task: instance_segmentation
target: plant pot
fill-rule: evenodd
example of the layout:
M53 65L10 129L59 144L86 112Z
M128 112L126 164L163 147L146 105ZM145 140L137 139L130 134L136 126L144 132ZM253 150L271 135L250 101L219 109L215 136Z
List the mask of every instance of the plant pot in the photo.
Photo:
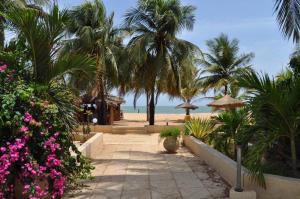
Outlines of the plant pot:
M165 138L165 139L163 143L164 148L170 153L176 153L177 149L178 151L179 146L179 142L177 138L178 137L169 137Z

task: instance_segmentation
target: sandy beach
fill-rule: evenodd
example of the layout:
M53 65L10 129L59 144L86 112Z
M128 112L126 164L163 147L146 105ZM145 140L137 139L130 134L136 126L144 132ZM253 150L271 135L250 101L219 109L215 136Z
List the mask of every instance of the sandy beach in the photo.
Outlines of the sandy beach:
M158 122L167 122L165 121L174 122L179 122L183 120L185 116L185 114L155 114L155 121ZM146 121L146 113L124 113L124 120L133 121ZM190 115L192 116L190 117L200 118L208 118L217 114L213 113L195 113Z

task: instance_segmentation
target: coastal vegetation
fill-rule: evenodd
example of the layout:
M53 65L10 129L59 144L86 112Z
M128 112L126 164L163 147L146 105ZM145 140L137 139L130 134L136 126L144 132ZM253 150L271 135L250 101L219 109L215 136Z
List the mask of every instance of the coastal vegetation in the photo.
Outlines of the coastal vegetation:
M163 0L151 1L147 1L139 0L137 7L128 10L125 16L124 27L128 29L131 34L131 38L127 46L127 49L132 58L131 62L134 67L134 88L137 92L144 91L149 98L149 124L154 126L155 120L155 105L159 95L162 91L160 88L166 77L173 77L174 82L177 89L180 89L180 71L182 71L182 67L189 67L184 62L199 51L198 47L187 41L178 38L177 36L179 32L185 29L192 31L195 19L194 13L195 7L191 6L182 6L180 0L171 0L167 1Z
M141 95L146 95L149 114L149 125L155 125L155 107L161 93L167 94L172 98L179 98L188 104L201 95L214 91L213 99L228 95L245 100L245 107L239 109L223 111L211 119L193 119L185 124L187 133L205 142L231 158L235 159L237 143L243 147L243 163L249 170L255 181L265 188L264 173L271 173L295 177L299 177L300 111L300 56L298 50L293 54L287 68L276 77L258 73L252 67L253 53L241 53L238 39L231 39L225 34L207 41L207 52L202 51L194 44L178 37L183 30L192 31L195 23L195 7L191 5L183 5L180 0L141 0L124 14L124 18L121 28L114 25L114 13L107 13L105 6L101 0L88 1L72 9L61 9L57 4L50 1L0 1L0 163L0 198L14 198L17 184L22 184L23 194L31 198L61 198L67 189L78 185L79 180L89 178L93 168L90 163L77 149L72 140L72 133L79 123L77 116L81 114L84 95L96 105L96 123L103 125L108 124L108 111L112 90L117 90L120 95L134 94L134 104ZM299 42L299 4L294 1L277 0L274 5L280 27L286 37ZM170 129L162 132L161 137L178 137L181 132L177 129ZM4 40L4 29L14 32L14 38ZM174 142L176 150L178 140Z

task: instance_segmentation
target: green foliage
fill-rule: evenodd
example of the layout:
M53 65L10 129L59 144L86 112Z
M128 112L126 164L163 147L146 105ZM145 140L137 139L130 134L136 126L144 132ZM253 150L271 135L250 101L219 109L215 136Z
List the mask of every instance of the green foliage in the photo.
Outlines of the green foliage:
M172 0L168 1L162 0L139 0L136 8L132 8L125 13L124 27L132 33L132 37L128 44L127 49L130 55L130 62L133 68L132 73L134 77L134 85L135 98L138 98L144 91L150 98L150 125L154 125L154 116L155 102L160 93L163 92L165 80L174 79L172 86L179 90L181 86L180 77L179 73L182 71L182 68L188 66L184 62L199 52L198 47L187 41L177 38L178 33L185 29L192 30L195 19L194 13L195 9L193 6L182 6L180 0Z
M252 69L250 63L254 55L253 53L245 54L239 54L239 43L237 39L230 40L227 35L222 34L218 37L213 39L206 42L208 49L209 53L204 53L204 57L201 61L204 68L203 72L208 74L202 78L203 82L204 91L208 91L209 89L213 89L218 92L220 89L224 88L223 92L225 95L228 94L228 89L232 86L236 86L236 78L244 71L251 71Z
M234 159L235 157L235 145L240 144L246 147L251 137L251 132L249 132L249 126L250 120L248 112L246 109L240 109L238 110L233 110L220 113L215 119L215 129L208 136L208 143L221 152L230 157Z
M176 137L176 138L180 136L180 130L177 128L167 128L163 130L160 132L160 137L163 138L172 137Z
M300 31L299 16L300 8L298 0L275 0L275 4L274 9L277 15L277 20L281 30L284 36L289 39L292 38L295 43L299 41L300 37Z
M46 84L56 77L63 81L66 74L70 76L77 75L86 76L87 70L83 66L90 68L94 66L94 61L90 59L88 55L81 55L77 53L73 53L61 54L62 42L66 28L66 25L69 19L69 16L66 10L59 10L58 5L53 5L49 11L50 12L44 12L38 9L32 9L16 6L10 6L7 12L0 14L3 18L4 17L12 31L16 33L19 38L23 39L23 42L20 42L16 45L25 45L26 49L26 55L30 60L31 64L32 78L36 82Z
M0 131L0 144L10 141L24 135L18 131L24 124L24 116L27 111L35 118L34 123L30 124L30 141L28 143L30 150L30 154L34 160L40 165L44 165L47 152L43 147L43 143L57 132L59 132L59 136L57 140L62 150L57 154L63 165L63 171L61 171L67 179L68 185L74 187L80 178L88 178L91 174L90 172L93 167L91 166L90 161L84 158L73 143L71 134L76 125L76 111L71 93L66 88L52 87L52 93L48 94L48 89L42 86L34 86L25 82L22 78L22 71L15 70L15 67L9 66L8 68L0 72ZM70 148L75 152L76 156L74 158L71 153ZM59 91L54 91L55 89L59 89Z
M297 56L292 57L290 61L289 66L292 70L295 75L300 76L300 57L299 55Z
M209 119L194 118L187 122L186 122L185 126L186 130L186 134L195 136L197 138L205 142L207 139L210 133L213 131L214 127L214 123L213 121Z
M274 147L276 143L279 143L281 138L288 138L289 142L288 146L290 151L288 154L291 157L288 161L291 166L295 176L297 176L297 160L296 137L299 136L300 128L299 113L300 95L299 91L300 87L300 80L297 76L291 77L285 80L281 78L279 82L274 79L271 79L267 74L261 75L253 72L251 73L245 73L240 80L240 85L248 89L249 93L248 99L249 103L249 108L254 121L255 135L255 139L256 141L249 151L246 161L246 165L249 169L255 181L259 181L264 187L265 185L263 180L263 165L262 158L268 150Z
M114 14L107 15L105 7L102 1L98 0L91 2L88 1L70 11L69 12L70 18L67 27L68 33L74 37L67 42L64 51L67 52L78 52L91 55L96 61L96 73L90 78L83 79L76 77L71 79L72 87L81 89L94 98L100 98L101 102L97 105L99 116L99 123L103 124L107 123L106 105L105 98L108 93L114 88L118 86L119 74L121 63L126 63L127 56L124 56L123 38L122 31L114 27ZM122 56L123 60L119 59Z

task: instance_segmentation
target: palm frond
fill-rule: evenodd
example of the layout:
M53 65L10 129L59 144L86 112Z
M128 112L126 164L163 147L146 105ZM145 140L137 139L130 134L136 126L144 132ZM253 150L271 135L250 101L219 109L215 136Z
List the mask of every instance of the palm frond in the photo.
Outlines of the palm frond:
M294 42L295 42L299 41L300 37L300 1L298 0L275 0L275 6L274 10L277 15L277 20L280 28L284 36L289 39L292 38Z

